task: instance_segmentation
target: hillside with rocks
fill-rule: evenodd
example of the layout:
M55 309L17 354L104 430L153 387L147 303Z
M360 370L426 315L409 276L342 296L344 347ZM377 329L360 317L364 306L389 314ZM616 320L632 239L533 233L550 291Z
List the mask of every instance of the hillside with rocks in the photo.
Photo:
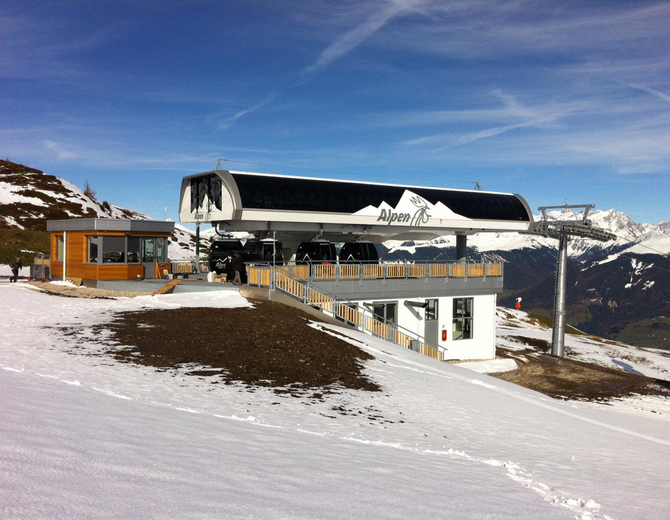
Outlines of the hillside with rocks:
M151 219L151 217L139 212L117 206L106 201L99 201L91 188L83 190L66 180L33 168L6 160L0 160L0 242L3 246L0 250L0 264L8 264L14 257L21 256L24 265L29 265L37 253L49 253L49 235L46 231L46 221L51 220L74 218ZM188 259L194 256L195 246L195 237L192 231L177 224L170 240L169 254L172 260Z

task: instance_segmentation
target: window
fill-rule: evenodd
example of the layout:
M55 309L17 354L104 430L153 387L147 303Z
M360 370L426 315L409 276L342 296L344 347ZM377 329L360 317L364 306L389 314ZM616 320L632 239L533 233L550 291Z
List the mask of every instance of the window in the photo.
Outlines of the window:
M428 299L426 301L427 305L425 309L425 321L434 321L438 319L438 299Z
M374 316L377 320L387 324L396 324L396 309L397 305L396 301L391 303L374 303L372 306L372 311Z
M100 237L96 236L87 236L87 261L90 263L95 263L99 262L99 251Z
M453 340L470 339L473 337L473 298L454 298L453 313Z
M62 236L56 236L56 243L55 256L54 261L62 262L63 261L64 251L64 237Z
M125 237L121 236L105 236L102 240L102 263L125 263Z
M138 263L140 260L140 237L127 237L127 263Z
M155 238L156 248L156 261L161 262L165 262L166 250L165 243L166 239L164 238Z
M153 262L155 259L155 239L151 238L145 238L142 242L142 262Z

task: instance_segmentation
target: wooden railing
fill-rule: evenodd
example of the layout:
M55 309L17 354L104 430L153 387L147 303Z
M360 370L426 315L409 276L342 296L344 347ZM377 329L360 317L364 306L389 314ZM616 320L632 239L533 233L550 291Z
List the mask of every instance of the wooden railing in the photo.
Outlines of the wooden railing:
M443 278L503 278L503 266L499 263L395 263L375 264L344 263L340 264L284 264L273 268L291 279L309 281L353 280ZM191 263L173 263L173 272L180 273L190 272ZM257 279L255 275L251 279L253 285L271 286L271 278L267 275ZM264 267L270 269L270 264L249 264L249 273L253 268Z
M302 301L304 293L304 284L300 281L296 280L290 276L286 275L281 269L276 269L275 276L275 284L276 288L294 296Z
M359 311L354 308L344 304L339 304L337 307L337 316L338 316L347 322L355 324L356 326L360 326L362 321L361 314Z
M443 348L427 344L425 340L413 332L403 331L396 325L382 321L375 316L370 316L369 311L345 300L329 294L322 289L316 289L311 285L311 281L398 278L435 278L442 277L469 278L502 277L503 271L502 264L434 263L360 264L354 263L348 264L283 265L275 267L267 264L249 265L249 284L267 287L273 287L298 299L304 303L313 305L330 314L362 330L437 360L443 360Z
M409 334L398 330L397 326L386 323L366 314L368 311L359 309L357 305L327 294L310 286L309 281L298 277L286 266L274 268L274 288L291 295L306 304L312 304L324 311L374 335L395 343L405 348L412 348L418 344L420 353L438 360L443 360L442 353L439 349L430 346ZM269 285L268 274L272 272L272 266L249 266L249 273L248 277L250 285ZM330 273L325 269L320 271L320 276L326 276Z

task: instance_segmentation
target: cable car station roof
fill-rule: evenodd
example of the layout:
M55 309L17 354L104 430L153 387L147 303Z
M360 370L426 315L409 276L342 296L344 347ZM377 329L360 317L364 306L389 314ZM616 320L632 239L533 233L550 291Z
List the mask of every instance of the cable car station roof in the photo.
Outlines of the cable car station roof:
M185 177L182 182L180 204L180 221L189 223L211 223L221 230L244 230L262 235L276 232L278 237L318 236L326 240L345 241L363 237L372 241L384 241L390 239L427 239L451 233L470 234L485 231L496 232L527 231L533 223L532 214L525 200L517 194L371 183L220 170Z

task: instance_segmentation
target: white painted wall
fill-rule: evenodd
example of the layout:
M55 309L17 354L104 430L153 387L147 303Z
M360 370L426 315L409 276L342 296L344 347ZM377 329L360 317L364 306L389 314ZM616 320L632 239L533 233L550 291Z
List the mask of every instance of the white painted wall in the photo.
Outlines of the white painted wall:
M447 334L447 341L440 340L439 344L447 349L444 359L473 359L482 360L495 358L495 327L496 295L473 296L473 339L453 340L453 297L440 298L440 309L439 313L440 331L446 326Z
M453 340L453 297L440 297L438 305L438 322L439 326L438 341L439 345L447 349L444 359L466 359L483 360L495 358L495 316L497 297L493 295L487 295L473 296L473 339ZM418 335L425 336L425 309L405 306L405 301L425 302L426 298L411 298L413 299L383 300L366 300L355 302L362 308L363 301L368 303L397 302L397 324L402 327ZM447 341L442 341L442 329L447 330Z

